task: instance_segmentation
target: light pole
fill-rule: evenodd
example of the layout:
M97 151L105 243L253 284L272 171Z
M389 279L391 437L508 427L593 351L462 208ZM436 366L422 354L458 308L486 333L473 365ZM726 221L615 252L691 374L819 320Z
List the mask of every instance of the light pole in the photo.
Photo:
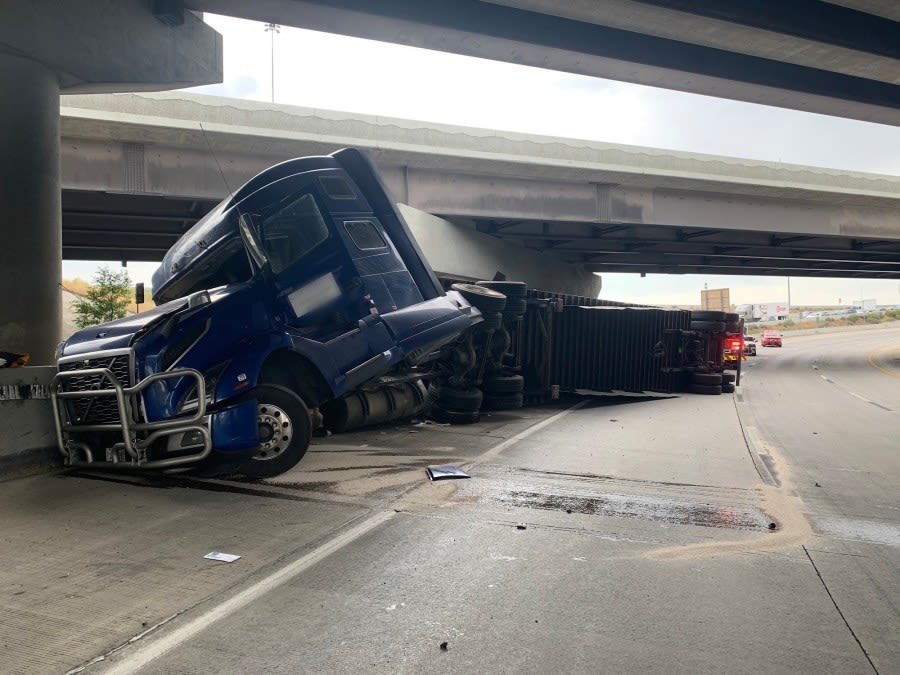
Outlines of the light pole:
M788 304L787 310L788 318L790 318L791 310L791 280L789 275L787 278L787 306Z
M271 75L271 102L274 102L275 81L274 68L274 34L280 32L280 25L271 22L265 24L265 31L270 33L271 40L270 41Z

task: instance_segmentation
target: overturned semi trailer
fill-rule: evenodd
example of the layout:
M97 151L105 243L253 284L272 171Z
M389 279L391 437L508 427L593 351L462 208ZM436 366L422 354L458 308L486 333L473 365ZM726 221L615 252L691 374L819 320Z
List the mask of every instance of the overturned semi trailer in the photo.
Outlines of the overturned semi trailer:
M693 312L688 310L645 306L535 290L527 292L527 311L511 331L510 363L524 376L526 402L537 403L556 397L558 393L670 393L687 392L710 394L728 392L734 377L724 372L722 356L727 323L738 318L722 312Z
M723 312L699 312L637 305L528 289L521 281L479 281L475 285L445 282L446 287L459 291L486 319L477 331L467 333L466 338L446 347L444 362L462 364L446 377L437 372L427 391L432 418L457 423L476 422L480 409L501 410L546 402L567 393L581 395L679 393L719 394L734 391L735 376L724 371L723 344L738 318ZM500 293L500 299L478 295L479 286Z

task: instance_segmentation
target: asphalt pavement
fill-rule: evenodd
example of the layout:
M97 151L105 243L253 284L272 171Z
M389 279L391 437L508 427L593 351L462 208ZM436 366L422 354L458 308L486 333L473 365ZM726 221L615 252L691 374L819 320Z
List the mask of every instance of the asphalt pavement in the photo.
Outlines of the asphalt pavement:
M168 673L429 672L729 672L900 672L900 556L897 452L891 453L900 401L898 334L879 333L878 339L797 338L750 361L736 395L562 401L557 405L486 416L477 425L453 427L414 421L319 439L296 469L267 483L60 472L0 484L2 566L0 570L2 668L7 673L122 672ZM431 483L424 468L436 465L462 466L472 478ZM212 550L241 556L231 563L204 559Z

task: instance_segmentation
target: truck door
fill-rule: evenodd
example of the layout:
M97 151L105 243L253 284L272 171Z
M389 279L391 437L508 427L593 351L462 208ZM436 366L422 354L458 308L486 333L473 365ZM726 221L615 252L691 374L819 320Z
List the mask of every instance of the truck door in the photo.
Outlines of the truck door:
M276 305L285 322L301 336L325 344L338 372L330 374L335 379L389 346L388 333L372 309L373 305L341 235L335 231L335 224L324 207L312 175L303 174L281 180L260 190L245 201L241 209L249 215L268 263L276 296Z
M383 315L423 301L422 295L389 238L375 217L344 219L342 235L345 239L356 268L379 313Z

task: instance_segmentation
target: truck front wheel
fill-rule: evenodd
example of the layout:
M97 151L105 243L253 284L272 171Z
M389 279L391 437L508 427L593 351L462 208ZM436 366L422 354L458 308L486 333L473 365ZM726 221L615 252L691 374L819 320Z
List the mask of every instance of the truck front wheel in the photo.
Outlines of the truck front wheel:
M291 391L278 386L261 386L256 389L255 396L257 400L257 421L260 440L260 444L255 454L240 466L240 472L250 478L268 478L284 473L296 465L305 454L309 446L311 437L311 425L309 411L304 402Z

